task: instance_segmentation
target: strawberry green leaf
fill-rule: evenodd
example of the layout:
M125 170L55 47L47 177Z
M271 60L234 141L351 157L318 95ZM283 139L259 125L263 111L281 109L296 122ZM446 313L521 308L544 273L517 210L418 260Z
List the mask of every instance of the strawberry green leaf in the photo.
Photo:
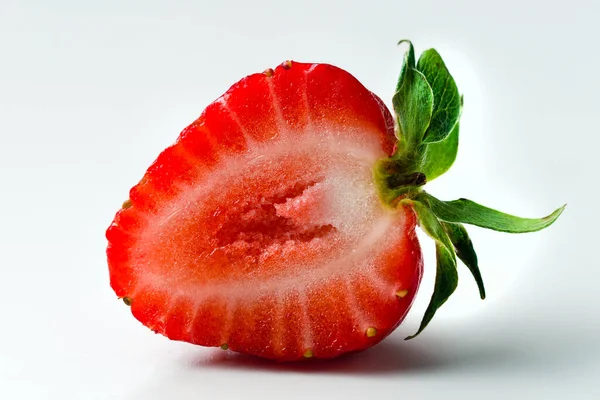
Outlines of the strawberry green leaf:
M421 170L427 178L428 182L443 174L453 165L457 155L459 140L459 123L456 123L451 133L442 141L428 144L424 146L424 150L422 154Z
M423 192L417 195L417 200L421 201L428 205L433 213L442 221L469 224L497 231L513 233L522 233L538 231L551 225L560 215L563 211L566 205L562 206L546 217L535 219L523 218L514 216L486 207L467 199L460 199L452 201L441 201L427 193Z
M435 283L433 293L418 330L415 334L406 338L408 340L418 336L426 327L432 319L437 311L447 300L455 290L458 284L458 276L456 268L456 258L453 246L443 226L433 212L424 204L417 201L405 200L402 202L411 204L418 217L420 225L425 232L436 242L436 254L437 262Z
M477 284L479 291L482 301L486 297L484 283L478 265L478 259L471 240L463 224L455 223L441 222L454 246L458 258L467 266L474 278Z
M433 110L431 116L431 120L423 138L423 143L430 143L442 141L451 133L459 119L461 108L461 101L456 84L453 78L450 74L438 52L434 49L430 49L423 52L418 60L416 69L424 75L431 88L434 97Z
M412 45L409 41L409 49L405 55L404 61L398 82L396 92L392 99L392 103L397 116L400 138L403 142L402 151L405 152L415 148L421 141L429 125L432 115L433 110L434 96L431 88L424 75L414 68L414 50Z

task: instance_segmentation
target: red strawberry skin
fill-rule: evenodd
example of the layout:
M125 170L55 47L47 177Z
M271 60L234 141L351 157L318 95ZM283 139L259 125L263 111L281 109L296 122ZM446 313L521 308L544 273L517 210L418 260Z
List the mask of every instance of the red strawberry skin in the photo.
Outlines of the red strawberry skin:
M107 230L110 283L117 296L127 301L135 318L154 331L170 338L206 346L223 346L232 350L287 362L307 357L328 358L370 347L389 335L401 322L411 306L422 276L422 256L415 232L416 220L411 208L390 209L379 200L373 179L373 163L393 153L395 142L393 120L384 103L348 73L332 65L286 62L277 68L243 78L207 108L197 120L183 130L175 144L163 151L137 184Z

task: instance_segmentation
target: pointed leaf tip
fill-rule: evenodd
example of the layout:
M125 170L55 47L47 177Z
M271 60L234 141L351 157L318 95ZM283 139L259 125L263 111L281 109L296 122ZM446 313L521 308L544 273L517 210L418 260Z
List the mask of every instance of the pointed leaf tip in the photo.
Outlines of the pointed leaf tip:
M408 48L404 56L405 62L409 68L414 68L416 63L415 53L414 51L414 47L411 41L407 39L403 39L399 41L397 45L399 46L405 43L409 44L408 45Z
M408 48L405 52L403 58L403 62L397 83L396 89L396 93L400 91L401 87L406 84L407 81L411 81L406 79L409 74L410 70L415 68L415 57L414 48L412 42L409 40L404 39L399 41L398 44L399 45L406 43L408 44Z

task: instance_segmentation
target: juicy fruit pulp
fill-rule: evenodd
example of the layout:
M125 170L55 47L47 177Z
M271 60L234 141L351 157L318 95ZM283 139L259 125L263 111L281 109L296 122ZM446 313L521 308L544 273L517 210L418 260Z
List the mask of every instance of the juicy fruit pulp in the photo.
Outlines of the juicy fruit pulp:
M175 144L162 152L138 185L107 231L110 278L115 293L130 303L133 315L151 329L170 338L208 346L219 346L272 359L291 360L309 356L327 358L373 345L393 331L406 315L419 285L422 268L421 254L415 234L416 217L410 207L390 208L380 200L372 169L377 160L391 155L396 144L392 117L379 99L345 71L330 65L287 62L273 70L244 78L210 106L180 136Z

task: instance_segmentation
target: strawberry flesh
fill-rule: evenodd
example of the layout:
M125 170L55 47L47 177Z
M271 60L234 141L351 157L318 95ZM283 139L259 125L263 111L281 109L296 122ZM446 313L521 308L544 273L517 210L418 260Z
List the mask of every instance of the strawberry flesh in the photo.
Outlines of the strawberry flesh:
M391 210L380 201L373 179L373 166L378 159L391 155L396 142L390 114L380 100L344 70L325 64L292 63L279 66L270 74L253 74L237 83L182 132L176 143L161 153L138 184L130 190L130 204L120 210L107 231L110 280L117 296L130 300L132 314L147 327L170 338L207 346L226 346L232 350L280 360L295 360L309 355L325 359L372 346L393 331L406 315L420 282L422 270L421 254L414 230L416 221L411 209Z

